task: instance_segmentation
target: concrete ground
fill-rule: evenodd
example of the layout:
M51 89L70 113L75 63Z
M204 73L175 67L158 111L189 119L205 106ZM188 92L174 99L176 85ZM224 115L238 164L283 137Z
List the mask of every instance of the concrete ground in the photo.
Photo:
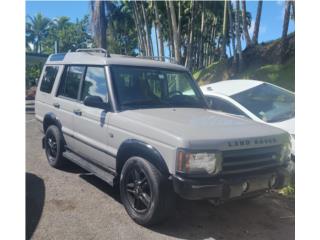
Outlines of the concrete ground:
M41 148L41 132L37 129L32 110L26 113L26 197L27 217L26 221L27 239L74 239L78 240L85 239L156 239L225 239L230 240L237 239L294 239L295 222L294 213L294 201L282 197L274 193L269 193L254 200L238 201L231 202L215 207L206 201L189 201L178 199L176 210L164 224L150 228L145 228L138 225L130 219L121 203L118 191L110 187L106 183L82 169L70 163L65 170L57 170L48 165L44 152Z

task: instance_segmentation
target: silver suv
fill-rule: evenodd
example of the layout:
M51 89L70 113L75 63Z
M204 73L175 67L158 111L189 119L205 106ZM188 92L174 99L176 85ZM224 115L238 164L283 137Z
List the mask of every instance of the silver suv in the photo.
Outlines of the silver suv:
M280 188L288 182L288 174L286 167L290 158L291 149L289 135L282 130L238 116L209 110L201 91L189 72L183 67L175 64L118 55L109 55L102 49L80 49L75 52L50 55L44 67L37 90L35 106L37 119L41 124L41 128L45 135L42 142L49 164L57 168L63 167L67 159L81 166L113 186L119 186L122 203L132 219L142 225L151 225L164 219L174 207L176 195L189 200L209 199L219 203L234 198L255 196L271 188Z

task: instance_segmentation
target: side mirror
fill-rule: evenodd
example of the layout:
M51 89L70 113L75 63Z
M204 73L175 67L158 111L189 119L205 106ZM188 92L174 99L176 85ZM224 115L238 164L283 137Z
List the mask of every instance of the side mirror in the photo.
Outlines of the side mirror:
M110 105L107 103L103 102L103 99L101 97L97 96L87 96L84 100L84 102L83 102L85 106L87 106L97 108L103 109L107 110L108 109Z

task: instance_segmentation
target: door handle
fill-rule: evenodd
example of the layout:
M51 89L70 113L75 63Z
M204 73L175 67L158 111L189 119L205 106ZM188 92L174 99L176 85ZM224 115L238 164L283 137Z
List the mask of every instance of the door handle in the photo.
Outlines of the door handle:
M60 104L58 103L53 103L53 106L56 108L60 108Z
M82 113L80 109L74 109L73 112L77 115L81 116Z

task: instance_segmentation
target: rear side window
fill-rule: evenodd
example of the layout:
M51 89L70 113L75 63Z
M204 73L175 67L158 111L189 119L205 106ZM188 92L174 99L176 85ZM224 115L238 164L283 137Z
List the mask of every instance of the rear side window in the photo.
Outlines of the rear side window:
M83 77L85 70L85 66L68 66L65 70L61 80L57 96L62 96L67 97L73 99L77 99L79 90L80 83Z
M58 71L58 66L47 66L45 69L45 70L41 83L40 87L40 91L48 93L51 93L52 88Z

